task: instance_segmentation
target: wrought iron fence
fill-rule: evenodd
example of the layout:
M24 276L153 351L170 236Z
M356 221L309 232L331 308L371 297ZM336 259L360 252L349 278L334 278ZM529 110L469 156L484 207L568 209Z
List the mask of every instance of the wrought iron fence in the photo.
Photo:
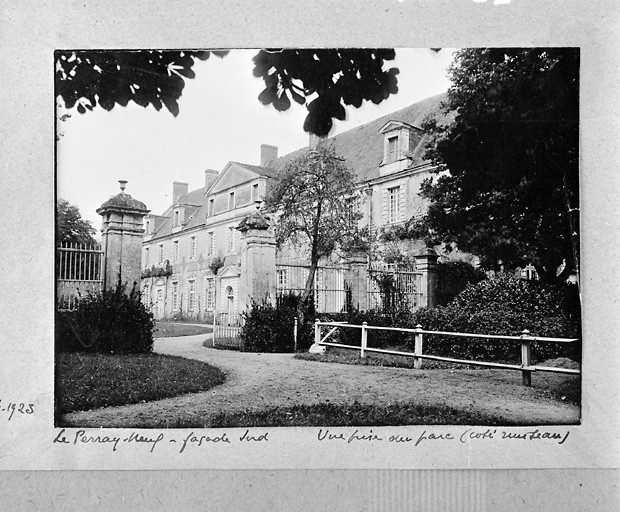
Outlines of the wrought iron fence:
M412 309L416 309L420 307L422 295L422 289L421 285L422 273L410 267L404 268L400 268L390 265L375 265L377 264L368 267L368 279L367 288L369 309L381 310L381 311L397 309L402 303Z
M86 244L63 242L57 247L56 256L57 309L62 310L70 310L74 309L80 296L88 293L101 291L103 282L103 250L100 244Z
M322 313L335 313L347 311L349 302L347 298L348 288L345 278L346 266L337 266L319 266L315 273L313 283L313 296L315 311ZM310 266L299 264L276 264L276 287L278 297L288 293L292 293L300 295L304 292L310 271Z

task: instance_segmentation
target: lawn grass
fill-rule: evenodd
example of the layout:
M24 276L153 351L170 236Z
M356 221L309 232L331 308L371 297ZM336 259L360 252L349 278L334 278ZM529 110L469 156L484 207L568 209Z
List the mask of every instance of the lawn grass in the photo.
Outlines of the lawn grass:
M162 321L156 321L155 328L153 335L154 338L187 336L205 334L212 332L212 327L206 325L202 326L194 325L189 325L181 323Z
M361 358L359 352L349 349L332 348L324 354L297 353L294 357L303 360L330 363L373 366L408 368L414 369L414 357L368 352L365 358ZM547 389L550 395L558 400L581 405L581 380L579 376L554 374L541 372L533 378L540 380L544 375L543 386ZM421 371L442 369L461 370L477 370L484 371L488 368L477 366L429 360L424 360ZM397 347L392 350L402 350Z
M320 426L324 427L337 426L390 426L413 425L482 425L497 426L514 425L514 420L509 420L502 416L482 413L472 409L460 410L442 405L397 404L379 405L368 405L355 402L351 404L328 404L298 405L290 407L275 407L262 411L222 412L208 419L180 418L172 422L163 422L157 425L147 425L162 428L222 428L245 427L269 427Z
M297 353L294 357L301 360L331 363L335 363L370 366L394 367L414 369L414 358L410 356L404 356L371 352L367 352L365 358L360 358L360 352L356 350L331 347L325 354L312 354L307 352ZM467 365L437 361L428 360L424 360L422 369L476 369L481 367L474 367ZM405 352L406 350L400 347L390 349L390 350L401 351Z
M150 401L207 390L224 382L226 376L221 370L205 363L179 357L154 354L138 354L116 355L73 353L56 353L55 373L57 409L60 413Z

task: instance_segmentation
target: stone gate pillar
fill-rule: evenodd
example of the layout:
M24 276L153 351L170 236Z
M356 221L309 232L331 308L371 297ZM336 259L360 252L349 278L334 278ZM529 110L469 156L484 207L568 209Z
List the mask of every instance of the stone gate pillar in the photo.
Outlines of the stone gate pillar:
M276 296L276 246L275 235L269 219L258 210L244 218L237 228L242 233L240 253L239 306L239 311L243 311L246 307L250 307L253 300L260 303L264 300L274 304Z
M345 272L345 282L351 294L352 306L361 311L366 311L368 308L368 266L367 255L364 253L357 253L346 256L348 268Z
M121 192L107 201L96 211L102 218L102 233L104 256L104 265L103 280L105 288L114 287L119 281L120 273L120 282L127 285L127 292L131 291L134 282L140 283L142 254L142 241L144 233L143 224L143 218L149 211L144 204L125 193L126 181L119 180Z
M416 264L416 269L422 272L421 283L421 294L420 307L426 307L431 308L436 305L437 268L437 262L438 256L433 249L427 247L424 252L415 256Z

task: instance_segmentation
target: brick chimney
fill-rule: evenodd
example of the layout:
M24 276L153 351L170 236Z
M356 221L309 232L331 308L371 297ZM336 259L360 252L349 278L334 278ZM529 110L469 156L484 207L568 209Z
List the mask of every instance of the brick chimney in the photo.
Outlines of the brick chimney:
M177 181L173 182L173 203L177 201L181 196L187 194L188 192L188 183L176 182Z
M325 136L319 136L311 132L309 132L309 149L314 149L322 142L328 137Z
M260 164L262 167L266 167L271 162L278 158L278 148L275 146L264 144L260 146L261 153Z
M211 169L207 169L203 172L205 172L205 187L208 188L214 182L218 175L218 171Z

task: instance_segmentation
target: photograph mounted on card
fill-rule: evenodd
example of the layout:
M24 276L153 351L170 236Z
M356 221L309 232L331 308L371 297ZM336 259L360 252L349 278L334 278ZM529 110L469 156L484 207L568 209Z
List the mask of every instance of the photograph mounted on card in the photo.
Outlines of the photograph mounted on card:
M129 455L135 451L155 457L216 451L218 467L238 467L239 446L284 451L291 437L313 449L340 452L363 446L365 457L403 445L419 451L452 449L457 466L459 450L501 444L518 453L527 441L563 446L581 422L581 312L579 232L579 48L313 48L201 50L58 50L54 52L56 119L56 259L53 444L56 449L83 449L115 453L131 467L143 467ZM30 414L34 404L7 404L6 414Z

